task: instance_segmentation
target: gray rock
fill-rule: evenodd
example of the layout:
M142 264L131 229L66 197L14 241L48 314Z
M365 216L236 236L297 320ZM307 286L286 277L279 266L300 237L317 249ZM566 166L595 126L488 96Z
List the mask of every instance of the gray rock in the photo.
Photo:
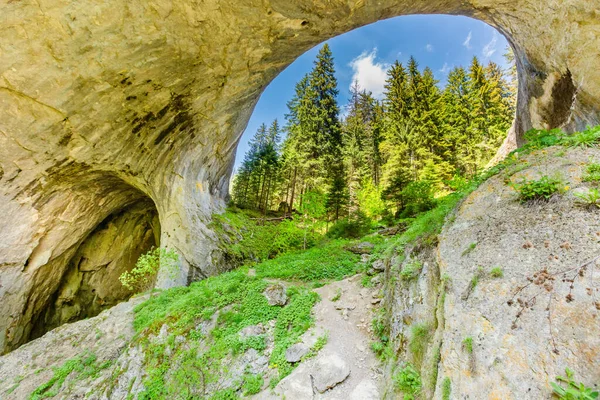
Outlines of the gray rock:
M364 379L356 386L354 390L350 393L349 400L379 400L381 397L377 386L373 380L369 379Z
M381 275L377 275L372 278L371 277L371 282L373 285L377 285L381 284L382 280L382 279Z
M299 362L302 358L302 357L308 353L309 349L305 344L301 343L297 343L288 348L285 355L287 361L292 363Z
M320 393L322 393L334 387L345 380L349 376L351 371L350 368L342 358L336 354L332 354L321 358L316 363L315 368L311 374L314 388Z
M257 324L259 325L254 325L243 328L239 333L240 337L245 338L245 337L256 336L260 335L265 333L265 329L262 324Z
M274 305L283 306L287 303L288 299L285 286L280 283L276 283L271 285L267 287L263 293L267 299L269 305L274 306Z
M347 247L347 250L353 253L358 254L364 255L365 254L370 254L373 250L374 246L372 243L368 242L360 242L360 243Z
M366 263L368 262L370 258L370 254L362 254L361 257L361 261L362 263Z
M385 264L383 260L379 259L372 263L372 268L377 271L381 271L380 272L385 270Z

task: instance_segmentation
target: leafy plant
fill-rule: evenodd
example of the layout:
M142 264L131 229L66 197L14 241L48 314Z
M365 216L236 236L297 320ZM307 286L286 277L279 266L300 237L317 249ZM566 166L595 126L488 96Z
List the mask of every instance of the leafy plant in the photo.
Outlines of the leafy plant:
M530 180L524 179L517 183L511 185L519 194L519 199L522 203L533 200L547 200L560 190L563 185L562 180L549 177L545 175L537 180Z
M417 394L421 391L422 385L421 378L419 374L415 368L412 365L408 364L406 366L392 376L395 388L403 392L405 400L413 400Z
M599 392L595 389L587 387L582 383L574 382L574 372L567 367L565 370L566 377L560 376L555 377L557 382L550 382L553 389L553 393L557 395L560 400L594 400L599 398Z
M582 177L583 181L590 182L595 182L600 181L600 163L589 163L586 167L586 174Z
M174 250L161 248L155 248L140 256L136 263L135 267L131 271L127 271L120 275L119 279L123 286L132 291L139 292L150 289L161 267L168 273L172 275L177 271L178 255Z
M254 394L259 393L264 383L263 375L257 374L253 375L249 374L244 376L244 381L242 386L242 390L245 396Z
M573 193L579 200L582 204L589 207L594 206L600 208L600 191L596 188L591 188L586 191L588 192Z
M595 127L587 127L587 129L569 136L565 136L560 143L573 147L596 147L600 139L600 125Z

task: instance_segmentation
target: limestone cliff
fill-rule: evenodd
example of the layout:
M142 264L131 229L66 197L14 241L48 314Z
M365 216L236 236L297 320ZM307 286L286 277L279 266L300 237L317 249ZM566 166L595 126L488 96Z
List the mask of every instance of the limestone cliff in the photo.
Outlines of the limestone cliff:
M0 351L12 350L29 339L35 322L52 302L83 242L108 217L140 201L152 201L160 220L160 245L174 248L181 256L181 272L175 280L160 276L160 287L178 285L219 272L220 265L212 257L216 239L207 227L212 212L223 207L236 144L262 89L285 67L306 50L328 38L375 21L400 15L438 13L468 15L489 23L505 35L514 48L520 77L517 119L503 149L512 148L529 127L578 127L600 121L600 71L597 67L600 43L598 2L585 0L518 1L465 0L369 1L274 0L267 2L248 0L161 1L109 0L104 2L55 0L19 0L0 3L0 303Z

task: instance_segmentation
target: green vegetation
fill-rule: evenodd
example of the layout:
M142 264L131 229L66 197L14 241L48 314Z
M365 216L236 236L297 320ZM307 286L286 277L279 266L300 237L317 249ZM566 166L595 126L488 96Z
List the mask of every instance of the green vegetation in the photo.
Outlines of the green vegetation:
M173 275L177 270L178 255L173 249L155 248L140 256L136 263L135 267L131 271L127 271L120 275L119 279L123 286L130 290L137 292L141 292L150 289L161 267L168 273Z
M569 136L563 136L561 144L568 146L577 147L597 147L600 140L600 125L595 127L589 127L585 130L574 134Z
M29 396L29 400L40 400L56 396L68 377L74 382L89 378L94 378L98 376L101 370L108 368L112 363L108 361L98 364L96 355L87 351L85 353L68 360L60 367L53 369L53 377L47 382L36 388Z
M449 377L445 377L442 384L442 400L450 400L451 392L451 381Z
M469 336L465 338L464 338L462 343L463 347L467 353L472 354L473 352L473 338Z
M317 355L317 354L326 344L328 340L328 334L326 333L318 337L315 343L311 348L307 354L303 357L303 361L305 359L311 358Z
M271 260L268 260L256 266L256 272L258 277L265 278L273 278L291 280L309 281L324 280L339 280L359 272L359 268L358 263L361 257L350 252L345 249L349 242L345 240L333 240L321 246L312 248L305 251L291 251Z
M326 43L316 55L313 69L296 84L295 93L288 103L285 126L281 127L277 120L260 126L250 143L249 149L233 180L232 197L234 205L263 213L302 216L301 226L324 224L321 228L329 228L329 237L357 238L367 233L373 220L392 224L395 219L412 218L435 207L440 197L457 189L456 183L476 176L494 155L504 138L513 118L516 94L515 75L506 76L499 66L491 62L484 66L476 57L467 68L457 67L450 71L444 89L440 89L431 68L421 68L413 57L405 66L397 61L388 69L383 101L379 101L369 92L360 89L356 83L352 86L345 118L340 117L340 106L337 102L338 89L332 52ZM307 202L319 205L315 213L306 212Z
M600 181L600 163L589 163L586 167L586 172L584 176L583 177L583 181L588 182L596 182Z
M476 248L477 244L477 242L473 242L462 252L461 256L465 256L466 255Z
M585 192L573 193L579 200L579 202L585 206L590 207L594 207L600 208L600 191L596 188L590 188Z
M285 220L278 222L269 222L264 220L260 214L250 210L243 210L233 207L229 207L224 214L215 214L209 227L226 239L221 240L227 251L240 265L246 260L254 259L260 261L266 260L289 251L312 247L323 237L308 226L304 227L297 220Z
M520 201L525 202L533 200L548 200L564 186L562 179L552 178L545 175L537 180L531 180L523 179L518 183L512 185L514 189L518 192Z
M574 372L567 367L565 370L566 377L560 376L555 377L557 382L551 382L554 394L561 400L594 400L599 398L599 393L597 389L587 387L582 383L574 381Z
M263 375L257 374L253 375L249 374L244 376L244 382L242 386L242 391L245 396L254 394L259 393L264 383Z
M400 276L403 281L410 281L418 277L418 275L423 266L421 262L417 260L413 260L410 262L405 264L400 273Z
M429 341L431 337L431 326L428 324L413 324L411 327L411 332L409 344L409 349L413 356L414 362L415 360L415 365L420 366L422 365L423 360Z
M490 276L494 278L502 278L504 275L503 271L501 267L495 267L490 270Z
M401 369L396 373L392 377L394 384L395 388L400 391L404 394L404 400L414 400L416 395L420 392L422 387L421 378L419 374L415 368L412 365L408 364Z
M341 288L338 288L336 291L336 293L331 299L332 302L336 302L337 301L341 298L342 292Z

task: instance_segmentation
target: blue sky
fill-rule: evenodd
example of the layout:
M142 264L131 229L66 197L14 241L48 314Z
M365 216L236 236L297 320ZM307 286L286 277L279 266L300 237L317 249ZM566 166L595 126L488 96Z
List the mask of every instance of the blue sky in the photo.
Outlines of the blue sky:
M431 68L442 86L450 69L458 65L468 67L474 54L485 64L491 60L506 68L503 56L507 40L493 28L480 21L465 17L441 15L416 15L398 17L378 22L333 38L327 41L333 54L338 82L339 95L338 99L340 106L346 104L351 83L355 78L361 87L373 92L375 96L381 98L385 79L385 71L396 59L405 65L411 55L415 57L421 70L427 65ZM239 166L248 147L248 142L262 122L270 124L276 117L282 126L285 122L283 117L287 111L286 102L293 97L295 84L312 69L314 60L322 43L305 53L278 75L264 91L255 109L238 146L235 167Z

